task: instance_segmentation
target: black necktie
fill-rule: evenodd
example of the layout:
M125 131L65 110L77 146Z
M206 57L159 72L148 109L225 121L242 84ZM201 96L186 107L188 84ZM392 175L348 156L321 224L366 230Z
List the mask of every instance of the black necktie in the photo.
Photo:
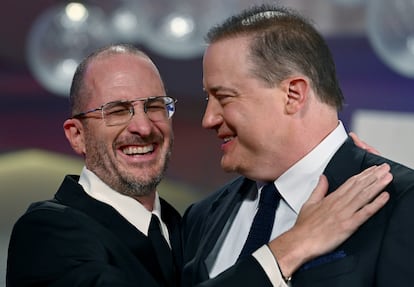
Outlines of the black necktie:
M260 247L265 244L269 242L275 218L275 212L278 206L280 199L280 195L275 186L273 182L265 185L262 189L260 197L258 209L249 232L247 239L241 252L238 258L251 254Z
M152 214L152 216L148 232L148 236L153 246L159 263L163 274L169 286L174 286L176 285L174 264L172 252L167 242L161 232L160 225L160 221L156 215Z

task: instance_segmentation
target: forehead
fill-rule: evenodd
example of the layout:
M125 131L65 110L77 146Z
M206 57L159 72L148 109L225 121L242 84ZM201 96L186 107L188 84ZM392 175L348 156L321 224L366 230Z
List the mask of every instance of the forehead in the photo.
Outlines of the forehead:
M154 77L156 78L159 77L159 73L156 67L150 59L146 57L138 55L132 54L122 53L117 54L112 54L99 56L90 63L88 67L86 77L90 77L96 80L96 79L100 80L101 79L111 78L122 73L129 75L133 78L139 77L143 78Z
M117 100L141 98L152 96L164 95L164 87L158 70L151 60L143 56L123 53L124 54L115 54L102 56L92 61L88 67L85 76L85 81L91 92L94 102L97 101L101 103Z
M249 44L251 40L251 37L243 35L244 36L234 36L226 38L223 38L210 44L207 48L204 55L204 63L209 60L214 59L218 60L218 63L223 60L234 61L239 61L244 60L245 56L249 51Z
M222 39L209 45L206 50L203 59L203 79L205 87L206 88L217 85L229 84L232 82L247 78L252 78L253 76L250 72L253 64L249 60L249 37L244 36L242 37L235 37Z

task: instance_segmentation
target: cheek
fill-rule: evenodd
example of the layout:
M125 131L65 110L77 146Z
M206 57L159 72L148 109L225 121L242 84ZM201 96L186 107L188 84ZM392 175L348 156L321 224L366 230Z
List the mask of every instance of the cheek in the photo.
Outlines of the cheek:
M173 129L171 120L167 122L162 122L156 123L156 127L159 133L165 138L173 138Z
M87 149L89 149L89 152L95 153L102 149L103 148L107 149L111 149L115 138L115 135L113 135L107 131L101 129L101 131L90 133L88 137L84 140L86 140L85 144Z
M277 138L277 125L269 114L261 113L256 113L256 117L245 117L239 121L244 123L239 126L237 132L240 143L244 146L251 152L257 155L268 149L270 144Z
M223 107L221 112L223 120L228 127L232 130L243 130L248 122L250 116L248 110L241 108L243 107L238 107L234 104L232 105L230 104Z

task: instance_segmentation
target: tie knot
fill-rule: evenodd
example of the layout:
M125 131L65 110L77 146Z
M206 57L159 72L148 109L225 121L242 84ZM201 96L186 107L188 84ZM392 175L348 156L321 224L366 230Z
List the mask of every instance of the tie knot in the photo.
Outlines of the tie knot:
M259 202L259 206L262 205L277 205L278 204L280 199L280 195L274 184L275 183L268 183L262 188L260 197Z
M154 214L152 214L150 223L149 228L149 230L161 230L160 225L160 221L156 215Z

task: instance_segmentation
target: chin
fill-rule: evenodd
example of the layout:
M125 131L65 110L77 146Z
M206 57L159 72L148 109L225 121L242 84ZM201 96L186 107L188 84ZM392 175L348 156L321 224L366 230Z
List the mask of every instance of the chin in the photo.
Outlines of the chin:
M224 171L227 172L235 172L239 169L236 168L238 167L233 164L229 164L229 163L224 161L223 159L221 162L221 166Z

